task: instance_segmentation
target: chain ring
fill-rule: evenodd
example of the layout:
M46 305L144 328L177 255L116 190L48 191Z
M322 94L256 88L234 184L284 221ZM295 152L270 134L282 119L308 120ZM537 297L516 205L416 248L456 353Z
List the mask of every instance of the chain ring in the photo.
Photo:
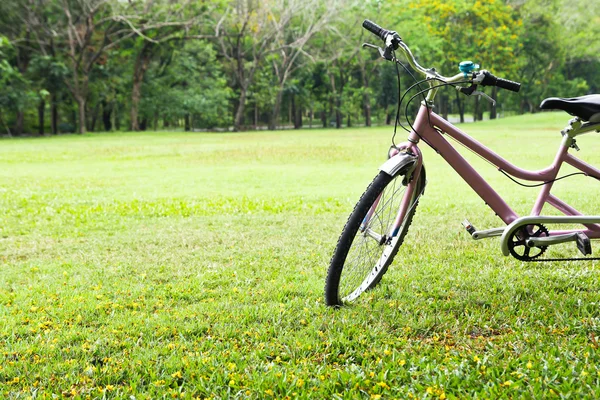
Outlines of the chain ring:
M540 257L546 250L549 246L533 247L528 247L526 243L527 239L534 237L549 236L549 232L547 228L540 224L535 224L533 225L528 225L514 232L508 239L508 246L510 254L515 258L521 261L532 261ZM531 250L538 250L538 253L531 255ZM522 247L522 255L516 250ZM534 233L529 234L530 231Z

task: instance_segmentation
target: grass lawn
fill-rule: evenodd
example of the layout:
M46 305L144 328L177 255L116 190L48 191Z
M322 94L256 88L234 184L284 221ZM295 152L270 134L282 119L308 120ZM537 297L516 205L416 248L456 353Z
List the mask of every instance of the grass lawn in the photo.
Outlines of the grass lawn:
M474 242L459 225L467 217L479 229L501 226L501 222L434 152L424 149L428 185L402 249L378 288L360 298L355 305L336 310L323 306L323 284L331 254L349 212L385 158L391 131L390 127L368 129L318 130L229 134L193 133L108 134L0 141L0 398L8 398L271 398L568 398L600 398L600 269L596 262L523 263L501 255L498 238ZM552 161L568 116L559 112L464 125L464 130L524 168L541 169ZM585 213L598 214L599 183L580 176L557 182L555 193ZM479 158L468 156L519 214L530 212L537 190L518 187ZM600 165L600 140L595 133L578 138L581 159ZM553 256L579 256L574 244L553 249Z

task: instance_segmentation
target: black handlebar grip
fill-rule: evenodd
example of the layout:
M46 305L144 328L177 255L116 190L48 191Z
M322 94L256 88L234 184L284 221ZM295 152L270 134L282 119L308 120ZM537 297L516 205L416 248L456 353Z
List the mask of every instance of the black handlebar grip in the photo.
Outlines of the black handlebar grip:
M520 83L508 80L501 78L497 78L496 86L500 88L506 89L515 92L519 92L521 85Z
M369 20L364 20L363 24L362 25L365 29L381 38L384 42L385 41L390 31L387 30L381 27L375 23Z
M481 71L484 76L480 83L483 86L494 86L516 92L519 92L521 84L517 82L512 81L497 77L488 71L483 70L485 71Z

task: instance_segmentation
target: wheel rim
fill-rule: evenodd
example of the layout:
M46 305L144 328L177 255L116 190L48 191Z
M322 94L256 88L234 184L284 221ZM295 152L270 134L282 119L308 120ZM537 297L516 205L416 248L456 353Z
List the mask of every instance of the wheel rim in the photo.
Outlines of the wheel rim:
M399 175L392 180L384 189L380 196L379 201L367 225L362 224L356 234L346 257L339 284L339 295L343 303L352 302L364 291L368 290L386 266L387 261L403 232L406 218L412 211L413 202L411 202L410 207L407 211L399 231L391 241L387 236L396 217L401 202L406 192L407 186L402 185L403 176ZM386 237L382 244L373 237L377 235ZM371 235L367 234L370 229Z

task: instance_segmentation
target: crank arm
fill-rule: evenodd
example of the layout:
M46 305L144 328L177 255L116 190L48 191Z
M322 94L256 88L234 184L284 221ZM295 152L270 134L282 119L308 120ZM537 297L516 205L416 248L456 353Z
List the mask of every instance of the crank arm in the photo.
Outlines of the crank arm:
M552 236L544 237L531 237L526 240L526 245L529 247L537 247L548 246L563 243L569 242L577 240L577 233L575 232L573 233L569 233L561 235Z

